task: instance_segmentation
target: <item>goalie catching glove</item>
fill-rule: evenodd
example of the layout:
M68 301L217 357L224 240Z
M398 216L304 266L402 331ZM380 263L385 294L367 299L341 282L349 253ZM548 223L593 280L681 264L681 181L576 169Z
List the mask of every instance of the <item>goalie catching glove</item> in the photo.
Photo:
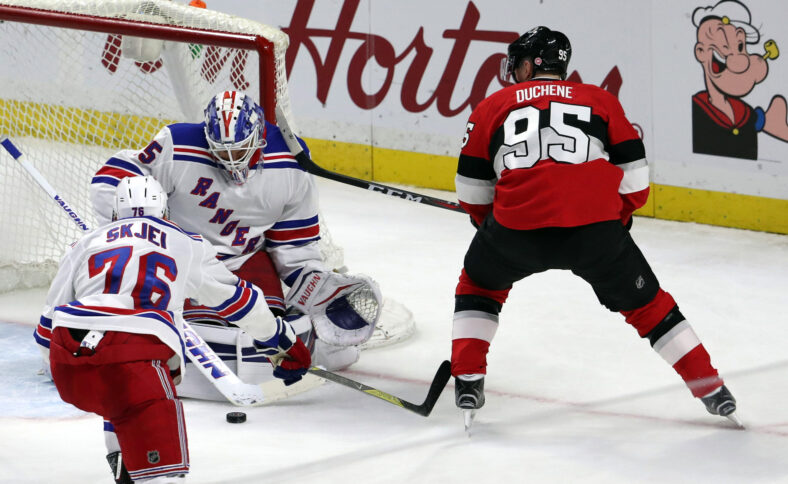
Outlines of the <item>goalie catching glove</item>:
M367 341L371 336L380 317L382 308L382 297L376 282L366 275L353 275L330 272L311 272L299 275L286 297L286 304L309 316L319 339L333 345L345 346L356 345Z
M254 338L254 344L259 353L266 355L275 367L273 373L274 377L282 379L287 386L299 381L311 366L311 357L309 351L302 341L295 333L291 325L280 317L276 317L277 331L270 339L263 341Z

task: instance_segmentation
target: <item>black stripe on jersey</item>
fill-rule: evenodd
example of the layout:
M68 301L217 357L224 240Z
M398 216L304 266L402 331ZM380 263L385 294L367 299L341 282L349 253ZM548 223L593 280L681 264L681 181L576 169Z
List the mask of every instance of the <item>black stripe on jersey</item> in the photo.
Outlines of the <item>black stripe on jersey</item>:
M609 159L610 162L617 165L627 163L645 158L645 148L641 139L638 138L625 141L608 147Z
M580 120L577 116L568 113L564 115L563 124L574 127L580 130L588 136L596 138L602 142L604 147L607 143L607 130L608 126L605 120L599 115L592 114L589 122ZM504 143L504 126L500 125L493 134L491 139L489 152L490 160L494 159L499 149ZM539 123L540 130L550 126L551 120L550 107L540 110ZM515 123L515 135L528 130L527 119L521 119Z
M591 117L590 122L581 121L575 116L568 114L564 116L564 124L574 127L579 129L589 136L597 139L601 141L603 145L607 144L607 130L608 126L604 119L600 115L592 114Z
M460 154L458 162L457 174L470 178L484 180L496 179L497 177L491 162L482 158Z

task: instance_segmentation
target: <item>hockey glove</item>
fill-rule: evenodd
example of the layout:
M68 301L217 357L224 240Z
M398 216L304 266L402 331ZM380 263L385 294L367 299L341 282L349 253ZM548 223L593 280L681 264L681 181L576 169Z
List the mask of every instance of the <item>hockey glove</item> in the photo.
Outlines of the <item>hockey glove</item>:
M380 317L383 301L377 284L368 276L343 274L331 272L312 272L298 276L286 298L286 304L293 307L301 313L309 315L319 338L332 345L346 346L360 344L369 339Z
M301 339L297 337L291 325L281 318L276 317L277 331L270 339L263 341L255 339L254 344L258 351L266 355L274 366L273 376L283 380L286 386L298 382L311 366L311 355Z

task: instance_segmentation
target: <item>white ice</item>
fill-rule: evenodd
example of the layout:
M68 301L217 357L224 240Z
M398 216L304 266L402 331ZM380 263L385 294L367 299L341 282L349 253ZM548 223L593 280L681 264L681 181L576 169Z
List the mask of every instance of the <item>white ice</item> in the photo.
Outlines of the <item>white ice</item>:
M490 350L485 407L478 412L471 437L466 436L450 383L428 419L332 383L268 407L246 409L246 424L226 424L224 413L236 409L229 404L185 401L192 467L189 479L194 483L559 483L788 483L788 315L788 236L640 218L636 218L632 232L666 290L673 294L737 399L746 430L735 430L729 421L708 414L667 364L621 318L599 306L589 286L565 272L551 272L530 277L516 285L501 315L500 327ZM378 280L385 295L410 307L417 321L417 334L399 345L365 351L360 361L344 374L411 401L420 402L440 361L449 358L453 294L464 252L474 232L466 216L327 181L320 181L323 211L335 239L343 246L350 271L368 273ZM41 290L0 296L0 342L0 483L110 483L99 416L84 414L59 401L53 385L37 374L38 360L31 333L44 296ZM421 190L447 199L453 194Z

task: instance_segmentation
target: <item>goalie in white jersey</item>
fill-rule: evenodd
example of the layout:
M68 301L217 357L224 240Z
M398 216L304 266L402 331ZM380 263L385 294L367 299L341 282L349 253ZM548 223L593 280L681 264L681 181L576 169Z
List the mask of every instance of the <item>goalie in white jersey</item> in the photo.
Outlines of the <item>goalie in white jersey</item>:
M184 374L184 345L183 324L179 314L186 298L192 298L215 309L224 319L232 322L254 338L255 347L266 354L276 353L285 357L274 373L286 382L299 380L311 364L309 352L290 325L270 312L258 287L233 275L216 257L215 248L200 236L186 231L165 219L167 197L156 180L149 176L123 179L118 185L113 220L84 236L65 255L49 292L42 317L42 324L52 329L49 356L52 377L63 400L83 410L104 416L110 463L118 482L175 482L189 470L189 461L183 409L173 384ZM118 463L119 450L123 461Z
M261 287L273 314L282 315L287 307L310 316L292 322L312 350L315 363L330 369L338 369L353 363L358 359L358 345L369 339L380 316L382 301L377 285L369 277L338 274L326 270L318 247L319 231L317 190L312 176L300 167L290 152L277 126L265 121L262 109L246 94L235 91L226 91L214 96L205 110L205 120L201 123L178 123L164 127L143 150L124 150L109 159L91 181L91 200L99 222L109 220L111 196L118 182L126 177L153 175L168 194L171 219L185 229L201 234L216 247L219 259L238 276ZM250 341L245 335L223 329L233 327L216 312L187 304L183 315L189 322L208 321L222 326L192 325L218 354L229 356L231 368L236 364L236 355L248 353ZM256 383L267 376L253 356L238 359L236 371L242 379ZM184 388L182 394L203 398L221 398L205 394L200 389ZM281 281L292 288L284 297Z

